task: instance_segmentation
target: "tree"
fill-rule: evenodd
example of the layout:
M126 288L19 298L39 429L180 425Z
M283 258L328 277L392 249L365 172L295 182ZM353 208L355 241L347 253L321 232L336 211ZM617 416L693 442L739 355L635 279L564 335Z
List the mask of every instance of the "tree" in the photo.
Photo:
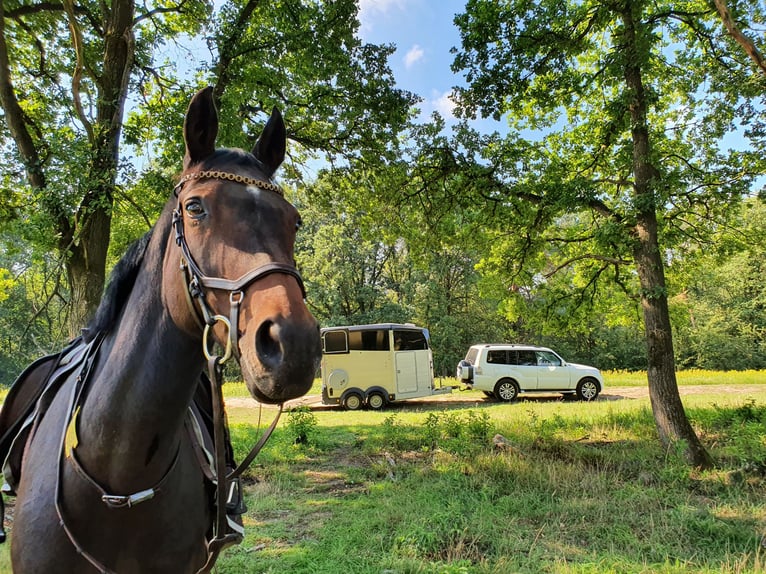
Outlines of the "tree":
M729 74L742 73L739 64L729 58L714 60L698 48L703 44L727 54L710 28L713 13L706 4L630 0L571 2L518 0L506 2L471 0L456 21L461 33L462 50L456 52L454 70L464 71L468 86L458 90L459 111L467 117L508 114L513 129L508 138L474 150L488 165L482 193L495 225L515 225L524 231L507 241L504 260L519 283L542 293L554 274L576 268L579 281L569 293L596 293L605 278L623 287L625 293L640 302L646 339L650 398L660 438L666 446L681 442L692 465L707 467L713 463L686 418L677 388L668 298L673 288L666 283L666 269L687 246L710 243L712 233L749 189L757 166L757 153L721 151L720 140L736 127L735 108L729 103L738 97L746 101L753 95L744 88L732 94L730 84L708 83L719 65L727 64ZM726 103L717 100L713 91L720 90Z
M739 17L734 18L726 0L713 0L716 9L726 29L733 39L742 49L753 62L761 73L766 75L766 60L753 39L746 32L742 30L742 26L738 23ZM738 12L744 8L749 10L755 19L762 21L764 16L763 11L763 6L759 6L758 2L748 2L741 5L735 1L735 5Z
M60 3L3 2L0 6L0 99L6 127L0 134L4 147L11 152L2 170L3 185L14 215L25 220L38 232L35 241L46 240L42 248L56 247L66 269L70 313L68 335L75 335L95 310L103 290L114 198L118 195L117 181L120 137L131 76L135 68L146 63L148 54L164 33L166 39L182 30L191 32L207 13L206 3L196 1L162 5L153 9L135 6L133 0L118 0L108 3L64 1ZM179 25L165 14L180 13L188 24ZM24 173L26 185L19 178Z
M679 278L685 288L672 300L675 331L681 340L681 348L677 354L685 367L722 370L766 369L766 238L766 205L756 198L749 198L735 214L730 225L719 230L715 249L700 250L688 254L683 277Z
M63 4L3 2L0 14L0 100L8 129L0 132L0 141L18 160L3 167L3 210L26 223L28 239L42 251L57 249L69 280L61 283L61 295L70 305L69 332L73 336L86 321L102 296L110 237L118 237L114 254L148 228L172 183L183 153L180 123L190 95L202 84L212 84L223 115L220 138L225 145L252 149L253 140L274 105L281 107L287 118L292 162L286 164L287 179L301 179L301 163L321 151L331 161L380 164L387 155L387 144L406 122L415 96L393 88L393 79L386 60L393 47L363 44L355 35L359 25L354 0L324 3L289 0L267 3L254 0L225 2L215 11L207 0L135 6L132 0L76 4L66 0ZM183 33L203 44L207 38L212 59L196 62L198 69L163 60L156 48L173 43ZM129 161L147 149L158 150L144 164ZM134 110L123 126L124 107L130 98ZM138 146L135 154L119 146L123 143ZM19 172L25 172L28 185L20 185ZM249 132L242 137L243 122Z
M288 162L283 168L283 180L302 181L305 162L319 158L332 166L374 169L392 156L392 143L409 122L410 109L418 100L413 94L395 88L393 75L386 61L396 47L365 44L356 36L359 26L356 1L349 0L327 3L289 0L267 3L250 0L227 2L218 10L206 29L211 58L209 63L203 62L197 76L184 78L182 90L168 90L165 82L155 81L144 92L142 109L132 117L127 129L130 142L143 147L149 142L157 149L153 168L160 170L174 170L181 151L180 139L173 134L179 133L178 120L186 106L185 92L204 84L214 85L217 106L223 111L220 140L229 146L251 147L260 125L269 115L273 106L279 107L285 118L290 143Z

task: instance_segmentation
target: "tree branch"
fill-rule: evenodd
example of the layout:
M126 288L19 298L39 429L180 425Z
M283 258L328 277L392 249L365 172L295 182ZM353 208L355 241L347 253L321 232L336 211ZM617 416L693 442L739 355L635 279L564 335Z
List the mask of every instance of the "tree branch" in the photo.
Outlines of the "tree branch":
M744 34L739 28L732 17L725 0L714 0L714 4L723 23L729 33L738 44L743 48L746 53L754 62L764 75L766 75L766 61L751 39Z
M72 93L73 101L77 115L87 133L89 141L93 142L94 138L93 128L83 109L80 92L80 84L84 68L83 41L81 32L77 23L72 0L64 0L64 9L67 15L68 23L76 58L75 68L72 74Z

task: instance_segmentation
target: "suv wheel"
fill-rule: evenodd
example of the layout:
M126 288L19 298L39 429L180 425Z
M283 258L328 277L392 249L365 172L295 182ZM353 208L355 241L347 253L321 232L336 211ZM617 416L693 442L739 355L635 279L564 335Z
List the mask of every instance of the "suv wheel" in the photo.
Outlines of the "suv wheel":
M583 401L591 401L596 399L599 393L599 388L598 383L594 378L587 377L578 382L576 393L579 399Z
M505 402L509 402L515 399L519 393L519 389L517 383L510 379L502 379L494 386L494 395L497 399Z

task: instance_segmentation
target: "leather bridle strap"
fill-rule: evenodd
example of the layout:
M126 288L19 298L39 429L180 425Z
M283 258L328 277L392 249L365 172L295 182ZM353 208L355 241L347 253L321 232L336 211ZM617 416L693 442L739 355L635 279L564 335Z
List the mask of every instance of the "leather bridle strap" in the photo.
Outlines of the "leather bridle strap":
M247 468L265 444L276 427L282 411L282 404L274 420L238 467L227 475L225 455L225 412L222 393L223 375L223 365L229 357L231 351L239 358L238 341L239 308L246 288L254 282L274 273L290 275L296 279L304 300L307 294L302 278L295 266L278 262L271 262L253 269L235 280L207 276L201 269L194 258L185 239L182 206L180 200L174 212L172 222L175 233L175 239L182 252L181 268L187 281L187 298L194 317L203 329L203 350L207 359L212 398L216 485L216 518L214 524L214 535L207 545L207 562L196 574L210 573L220 553L225 547L241 542L241 534L227 531L228 519L226 511L228 486ZM178 197L181 189L186 181L210 178L221 179L254 186L283 195L282 189L274 183L220 171L203 171L186 174L173 190ZM211 355L207 346L207 335L212 326L219 322L228 323L228 333L224 357ZM214 289L229 292L230 307L229 318L215 314L206 301L204 289ZM191 300L196 299L202 315L201 321Z
M182 252L181 270L186 275L187 287L187 302L196 299L202 314L201 322L195 306L190 303L192 314L196 322L211 326L216 322L216 315L211 309L205 298L205 289L215 289L229 292L230 305L229 318L230 327L229 334L230 346L235 355L239 357L238 342L239 307L244 295L244 290L251 284L269 275L277 273L289 275L295 278L301 291L302 297L306 299L306 290L301 276L297 268L289 264L277 262L271 262L255 268L236 279L230 279L208 276L202 271L191 253L185 238L180 201L177 208L173 213L172 223L175 233L175 240Z
M229 545L238 544L241 540L241 536L235 532L227 532L227 525L228 519L226 511L228 485L233 480L237 480L239 476L250 464L265 444L275 429L283 409L283 405L279 404L279 409L273 421L239 466L232 472L227 475L225 455L225 411L222 394L223 372L223 364L220 357L215 356L208 358L208 370L211 387L213 418L214 435L216 486L216 518L214 524L214 535L207 545L207 560L205 564L196 574L206 574L211 572L221 551Z

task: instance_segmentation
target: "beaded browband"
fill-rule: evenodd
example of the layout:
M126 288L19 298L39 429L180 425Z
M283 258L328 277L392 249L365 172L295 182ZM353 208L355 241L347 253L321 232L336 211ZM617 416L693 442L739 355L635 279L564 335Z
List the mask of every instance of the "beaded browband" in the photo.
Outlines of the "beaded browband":
M280 186L275 183L228 172L212 170L194 172L187 174L181 178L175 188L176 192L186 182L191 180L210 179L219 179L232 181L246 185L252 185L278 194L284 197L284 192Z

